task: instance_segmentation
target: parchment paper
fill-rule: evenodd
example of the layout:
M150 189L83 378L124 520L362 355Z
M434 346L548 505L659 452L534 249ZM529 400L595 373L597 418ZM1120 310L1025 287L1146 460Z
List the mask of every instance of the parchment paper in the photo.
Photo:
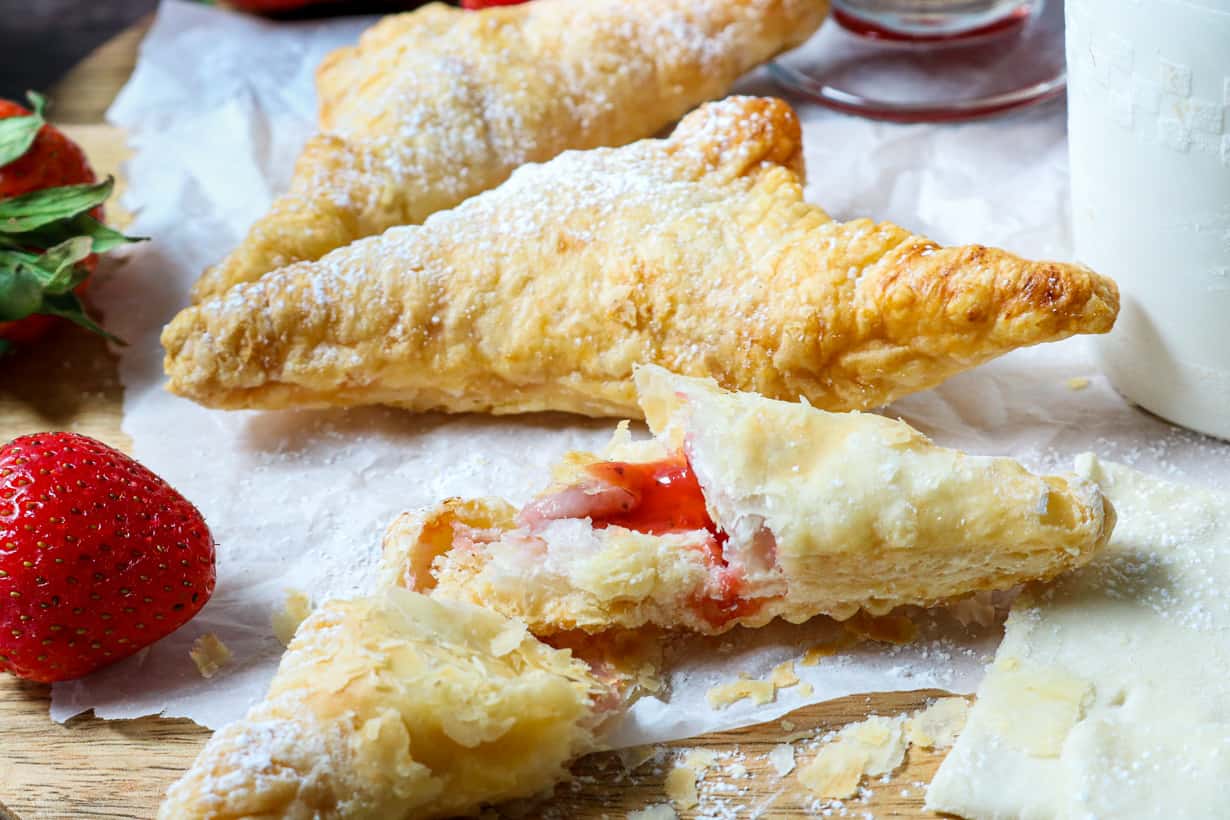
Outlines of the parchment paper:
M351 412L229 413L206 410L163 392L158 337L162 325L187 301L188 288L200 271L226 253L286 182L299 147L314 127L312 72L323 53L354 38L371 21L360 19L304 24L272 24L177 0L164 0L133 77L109 115L128 131L137 154L126 169L135 233L154 237L94 290L109 327L131 344L119 350L125 394L123 429L134 439L135 455L201 507L220 545L216 596L192 623L142 654L84 680L54 686L51 713L59 721L91 708L101 717L185 716L212 728L237 718L264 692L281 650L268 621L290 587L306 590L315 601L368 589L382 529L398 512L452 495L500 494L518 503L544 485L549 464L567 449L601 447L614 425L552 414L513 418L418 416L379 408ZM990 122L940 127L887 125L844 117L795 100L805 123L808 196L838 218L868 215L898 222L943 241L996 244L1039 258L1070 258L1064 110L1056 104ZM1127 405L1097 376L1080 339L1014 354L889 408L948 445L1020 457L1035 468L1068 469L1075 454L1090 448L1110 458L1223 486L1230 477L1227 446L1170 428ZM832 633L833 624L822 620L802 627L777 626L685 646L670 675L670 700L642 699L615 733L617 743L643 743L767 720L797 706L854 693L932 687L971 692L997 640L995 630L974 635L946 620L929 632L939 637L899 649L870 644L797 671L815 690L805 699L798 688L783 690L774 704L756 708L746 701L716 712L703 699L708 687L744 673L756 678ZM232 649L236 662L204 681L187 655L194 638L213 631ZM759 72L744 80L739 91L781 93ZM1087 390L1070 389L1072 376L1092 379Z

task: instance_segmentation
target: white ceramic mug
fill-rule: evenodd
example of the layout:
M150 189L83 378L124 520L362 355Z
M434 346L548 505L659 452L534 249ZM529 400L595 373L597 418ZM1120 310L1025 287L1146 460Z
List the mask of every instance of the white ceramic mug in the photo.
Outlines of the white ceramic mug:
M1077 259L1120 283L1123 306L1114 331L1096 342L1100 364L1114 386L1128 399L1168 420L1208 434L1230 439L1230 0L1067 0L1067 54L1069 77L1069 130L1074 229Z

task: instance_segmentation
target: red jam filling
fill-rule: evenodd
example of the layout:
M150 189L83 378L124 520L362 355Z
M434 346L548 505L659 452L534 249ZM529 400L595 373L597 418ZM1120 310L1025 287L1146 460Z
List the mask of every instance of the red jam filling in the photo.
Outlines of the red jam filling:
M721 628L733 620L755 614L762 606L762 599L754 599L742 597L740 591L743 585L741 578L732 572L726 572L719 577L719 590L716 595L696 596L691 602L694 609L715 628Z
M742 573L729 566L723 555L723 545L729 537L709 516L702 490L686 456L679 452L659 461L643 463L599 462L588 466L587 471L600 482L626 490L631 496L630 502L617 510L590 516L596 529L614 525L649 534L660 534L679 531L706 530L713 536L708 542L707 560L715 569L716 589L692 602L701 615L715 627L720 627L732 620L754 613L760 607L760 601L742 597Z
M726 539L708 513L700 485L686 457L680 452L661 461L645 463L599 462L588 466L586 471L603 483L621 488L629 492L633 498L626 508L592 517L595 529L614 525L650 534L703 529L710 531L720 542Z

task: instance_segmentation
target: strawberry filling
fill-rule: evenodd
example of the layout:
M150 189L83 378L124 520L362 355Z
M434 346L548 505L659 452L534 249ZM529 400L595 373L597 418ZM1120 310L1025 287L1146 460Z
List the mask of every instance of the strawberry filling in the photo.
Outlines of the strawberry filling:
M743 570L730 565L724 555L723 546L729 538L709 514L700 484L685 454L681 451L655 462L596 462L586 468L594 482L568 488L533 502L521 512L522 521L532 527L545 521L563 518L589 518L595 530L615 526L648 534L703 530L708 533L705 558L713 573L712 581L704 592L695 594L691 603L703 618L717 628L732 620L755 612L761 605L760 600L744 598Z
M603 484L623 491L626 501L616 509L605 510L590 515L595 528L618 526L649 534L659 534L676 531L706 530L714 536L720 555L720 545L726 538L709 515L701 487L685 455L681 451L660 461L646 463L598 462L587 467L589 474Z

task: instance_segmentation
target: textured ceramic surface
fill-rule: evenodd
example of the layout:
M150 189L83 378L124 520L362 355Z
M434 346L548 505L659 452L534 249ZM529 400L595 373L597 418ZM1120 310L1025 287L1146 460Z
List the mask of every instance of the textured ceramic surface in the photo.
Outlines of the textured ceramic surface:
M1069 122L1074 226L1078 260L1118 280L1124 294L1123 309L1115 331L1098 341L1099 358L1113 385L1128 398L1171 422L1230 439L1230 0L1067 0L1067 52L1069 75Z

